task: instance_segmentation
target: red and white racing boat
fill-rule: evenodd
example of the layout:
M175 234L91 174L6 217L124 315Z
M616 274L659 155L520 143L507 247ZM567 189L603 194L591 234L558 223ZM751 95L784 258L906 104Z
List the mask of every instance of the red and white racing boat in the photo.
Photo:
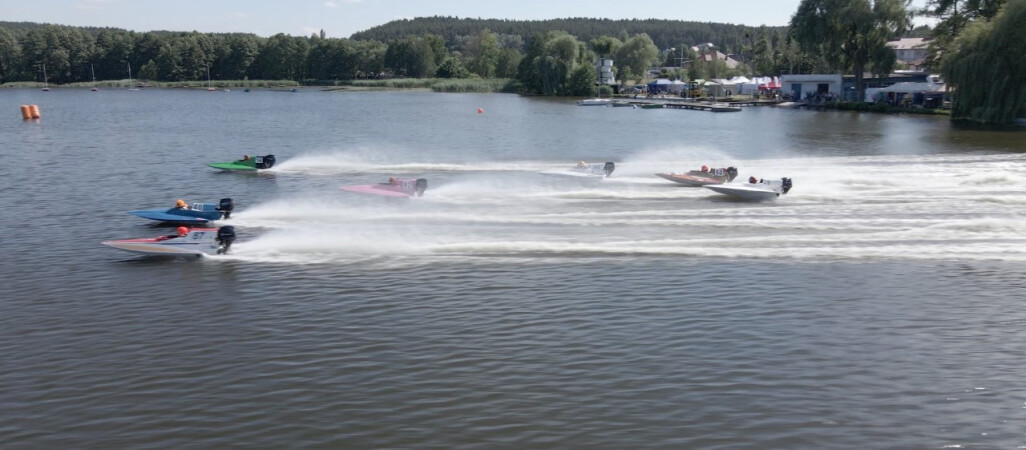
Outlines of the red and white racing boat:
M219 228L190 228L182 226L178 228L176 234L149 238L139 238L105 241L101 244L123 250L148 255L181 256L202 256L206 254L214 255L226 253L236 237L233 226L223 226Z
M657 173L656 175L660 177L686 186L697 187L715 184L721 184L732 181L736 177L738 172L736 168L732 167L711 169L704 165L701 170L694 170L684 173Z

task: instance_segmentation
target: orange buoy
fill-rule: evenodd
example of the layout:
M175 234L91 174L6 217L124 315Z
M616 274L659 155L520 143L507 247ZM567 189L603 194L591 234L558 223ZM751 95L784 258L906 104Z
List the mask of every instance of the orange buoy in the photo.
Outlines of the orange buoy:
M24 120L27 120L32 119L32 116L30 108L28 105L21 105L21 112Z
M35 119L39 119L41 117L39 109L37 105L29 105L30 112L31 114L31 118Z
M479 108L478 107L477 112L480 114L484 112L483 108Z

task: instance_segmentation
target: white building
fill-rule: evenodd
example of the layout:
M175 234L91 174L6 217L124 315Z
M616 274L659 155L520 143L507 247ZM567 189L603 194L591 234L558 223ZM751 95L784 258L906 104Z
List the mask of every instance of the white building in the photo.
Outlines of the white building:
M929 39L921 38L902 38L895 40L889 41L886 45L894 50L897 60L908 65L913 68L918 68L923 65L925 59L928 53L927 47L929 43Z
M597 83L600 85L608 85L612 86L617 84L615 78L613 71L613 60L611 59L600 58L597 65L598 76Z
M842 93L842 85L843 79L841 74L812 74L808 75L780 75L781 94L790 94L792 99L799 100L804 99L809 96L832 94L839 97Z

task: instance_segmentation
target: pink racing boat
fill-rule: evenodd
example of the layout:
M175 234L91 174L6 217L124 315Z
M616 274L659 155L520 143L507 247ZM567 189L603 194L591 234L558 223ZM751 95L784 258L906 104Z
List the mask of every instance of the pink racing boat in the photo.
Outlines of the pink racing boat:
M427 187L427 180L422 178L408 178L402 179L391 177L388 182L368 185L362 185L342 186L340 189L351 192L397 197L405 197L422 196Z

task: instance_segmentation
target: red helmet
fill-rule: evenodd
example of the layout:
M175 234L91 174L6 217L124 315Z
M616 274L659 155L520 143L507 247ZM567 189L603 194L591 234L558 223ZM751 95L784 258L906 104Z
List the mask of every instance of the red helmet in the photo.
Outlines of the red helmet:
M177 228L177 235L181 237L186 235L190 232L189 231L188 227L184 226L181 226Z

